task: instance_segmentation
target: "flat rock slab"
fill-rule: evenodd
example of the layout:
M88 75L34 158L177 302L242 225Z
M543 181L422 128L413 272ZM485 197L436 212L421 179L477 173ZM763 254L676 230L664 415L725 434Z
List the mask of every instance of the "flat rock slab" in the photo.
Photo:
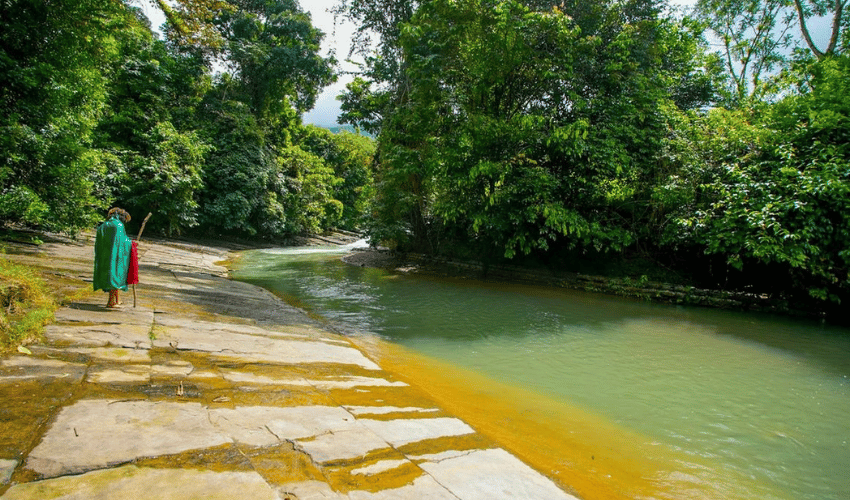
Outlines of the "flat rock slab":
M182 350L200 351L215 354L220 357L243 362L268 362L278 364L296 364L325 363L351 365L371 370L381 370L378 366L353 347L314 340L295 340L256 334L251 326L243 329L238 325L228 325L227 330L220 327L208 328L201 323L179 327L158 323L157 337L152 344L157 347L170 347Z
M298 449L311 456L314 461L320 463L326 463L339 460L347 460L364 456L373 451L391 448L387 442L361 425L357 425L347 430L342 430L296 441Z
M126 462L139 457L178 453L186 450L207 448L221 445L231 441L210 423L206 408L197 403L182 403L135 401L83 400L61 410L52 426L26 460L26 467L48 478L98 469Z
M189 246L185 248L177 248L176 244L172 243L168 247L157 245L144 248L140 259L146 263L152 263L160 265L179 265L184 266L189 264L212 273L226 275L227 271L225 267L215 264L228 258L228 251L211 247Z
M82 400L62 410L42 440L28 456L26 467L48 478L112 466L140 458L214 447L225 443L236 442L252 446L270 446L285 441L306 440L300 443L308 453L315 452L320 462L335 458L354 458L374 449L390 447L388 443L357 421L355 417L341 407L326 406L206 408L197 403L134 401Z
M309 438L297 440L298 448L312 457L315 462L324 463L361 457L376 450L392 448L429 439L458 436L474 433L473 429L463 422L454 418L431 418L427 419L406 419L384 420L358 419L353 425Z
M429 476L424 475L415 479L412 483L399 488L385 490L374 492L359 490L353 490L346 494L333 491L328 484L318 481L307 481L290 483L280 489L282 498L287 498L287 495L293 496L299 500L458 500L460 499Z
M153 321L153 311L147 308L126 306L116 309L109 309L104 306L82 303L78 303L68 307L63 307L56 310L55 317L57 322L70 323L90 323L120 325L150 325Z
M27 459L25 466L46 478L50 478L116 466L136 459L210 448L233 442L255 447L267 447L290 441L317 463L365 457L368 453L423 440L469 434L474 430L456 418L418 418L387 420L358 419L342 407L326 406L208 408L194 402L118 401L117 400L82 400L61 410L54 423ZM491 456L492 450L442 457L432 463L426 456L418 466L437 477L438 483L443 484L443 477L461 484L471 476L477 481L493 481L498 490L532 494L539 490L544 491L546 484L560 491L532 470L505 452ZM374 474L381 470L365 469L359 473ZM516 498L560 498L521 495ZM491 473L499 479L486 479ZM417 486L430 491L430 486Z
M45 339L60 345L69 345L95 347L115 346L129 348L151 348L150 333L152 325L130 325L106 324L75 326L53 324L45 327Z
M391 413L430 413L439 412L440 410L436 408L403 407L387 406L360 406L344 405L345 408L354 415L379 415Z
M550 500L579 500L560 489L551 481L538 473L512 455L501 449L476 450L467 454L435 462L423 462L418 465L461 500L491 500L497 498L506 498Z
M159 377L164 377L181 378L189 376L194 371L194 367L190 362L179 360L173 360L158 364L151 365L152 375Z
M86 369L86 365L51 359L44 359L27 356L14 356L0 361L0 383L9 383L24 380L33 380L37 379L52 380L59 379L64 382L75 384L81 381Z
M83 355L92 360L101 362L132 363L136 364L143 363L150 363L151 360L148 349L140 349L116 347L96 347L94 348L73 348L65 349L65 351Z
M15 485L0 497L6 500L81 500L104 499L163 500L186 499L225 500L241 499L262 500L280 500L277 493L257 472L215 472L187 469L156 469L129 465L113 469L91 472L84 474Z
M209 421L224 433L237 442L254 446L265 446L275 444L281 441L304 438L355 428L355 418L341 407L325 406L269 407L254 407L218 408L209 410Z
M395 447L428 439L457 436L475 433L472 428L462 421L455 418L443 417L441 418L411 419L379 420L363 419L359 420L364 426Z
M433 478L427 475L423 475L413 481L413 483L399 488L379 491L375 492L361 491L357 490L349 492L348 497L351 500L396 500L400 499L433 500L459 500L457 496L441 485ZM500 498L504 499L513 497L502 496L504 497L494 497L489 500ZM526 498L522 500L531 500Z
M404 466L413 464L412 462L406 458L404 459L399 459L381 460L375 463L366 466L351 470L350 473L353 475L362 475L369 476L382 473L391 470Z
M239 339L234 339L234 343L229 345L227 350L216 353L219 357L236 361L282 364L332 364L349 365L371 370L380 370L379 366L367 358L359 351L353 348L319 342L299 341L289 341L274 339L263 341L249 340L239 346Z
M235 333L271 337L297 339L315 339L319 336L316 333L309 335L305 333L290 333L271 330L250 324L223 323L198 320L167 314L156 314L156 324L161 327L180 330L185 329L201 330L212 333L219 336L230 333Z
M18 464L17 460L4 459L0 459L0 485L4 485L8 483L14 471Z
M143 307L135 308L126 304L116 309L109 309L104 306L86 303L77 303L58 309L55 314L56 324L48 325L45 330L45 338L57 344L87 346L100 346L139 347L150 348L150 333L154 317L153 311Z
M220 375L226 380L237 385L283 386L297 386L308 387L309 383L303 378L289 378L271 377L242 371L226 369L219 369Z
M310 379L305 381L315 388L328 390L333 389L349 389L359 387L405 387L409 385L404 382L398 381L390 381L382 378L355 376L347 376L343 377L338 377L334 379Z
M146 384L150 383L151 369L150 365L141 365L131 364L118 367L92 367L89 371L86 379L88 383L107 384Z
M232 383L237 384L243 384L273 386L277 385L288 386L309 387L322 390L349 389L360 387L404 387L409 384L398 381L393 382L382 378L355 376L345 376L332 379L307 379L302 377L296 378L277 378L234 370L220 369L222 377Z

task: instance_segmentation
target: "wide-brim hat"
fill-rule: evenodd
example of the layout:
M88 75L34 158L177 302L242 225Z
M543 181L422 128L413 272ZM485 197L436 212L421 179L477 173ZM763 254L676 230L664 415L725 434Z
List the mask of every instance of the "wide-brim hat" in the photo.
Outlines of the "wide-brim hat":
M131 220L130 214L126 211L118 207L115 207L110 209L107 215L108 218L116 214L117 214L122 221L126 223Z

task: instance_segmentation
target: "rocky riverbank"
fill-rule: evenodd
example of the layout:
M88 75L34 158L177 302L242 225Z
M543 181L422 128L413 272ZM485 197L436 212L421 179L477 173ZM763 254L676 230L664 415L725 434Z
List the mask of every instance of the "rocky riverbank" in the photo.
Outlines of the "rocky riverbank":
M440 407L423 392L387 372L348 339L327 330L304 313L258 287L229 280L223 263L233 257L234 244L223 247L195 242L143 241L140 247L140 285L122 295L124 303L117 311L105 308L105 294L91 292L92 237L87 235L75 240L50 235L43 244L4 244L3 258L40 269L51 285L66 290L65 298L43 338L26 346L22 353L0 358L0 499L180 498L229 499L369 499L432 498L481 500L495 498L570 499L569 486L557 484Z

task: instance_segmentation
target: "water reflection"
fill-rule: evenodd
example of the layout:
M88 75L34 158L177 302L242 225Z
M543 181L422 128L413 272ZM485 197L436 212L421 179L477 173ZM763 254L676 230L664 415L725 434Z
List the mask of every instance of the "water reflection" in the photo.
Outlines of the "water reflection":
M761 315L660 305L591 294L520 285L402 275L345 265L336 258L319 252L290 255L257 252L247 255L237 276L298 300L347 333L376 334L420 353L550 398L575 412L576 407L601 416L616 427L631 430L645 442L635 446L668 450L670 464L658 468L653 479L658 485L657 498L774 498L835 499L848 497L847 472L850 468L850 431L845 423L850 407L850 337L847 330L804 321Z

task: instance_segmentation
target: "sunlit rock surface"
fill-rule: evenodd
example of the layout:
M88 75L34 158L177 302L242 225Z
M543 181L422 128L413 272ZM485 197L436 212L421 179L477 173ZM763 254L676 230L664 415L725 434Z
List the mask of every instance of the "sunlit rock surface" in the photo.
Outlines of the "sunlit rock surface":
M0 499L177 498L234 499L478 499L509 498L557 500L573 498L548 479L479 434L466 423L442 411L427 396L382 369L345 338L328 331L304 313L259 288L226 280L226 269L216 263L229 257L227 250L198 246L141 242L141 283L122 295L123 306L117 310L105 309L106 294L87 294L59 309L41 344L29 346L32 356L14 356L0 360L0 396L4 402L0 432ZM91 286L91 242L46 243L41 250L51 267L77 279L81 290ZM25 254L26 263L38 263L38 258Z

